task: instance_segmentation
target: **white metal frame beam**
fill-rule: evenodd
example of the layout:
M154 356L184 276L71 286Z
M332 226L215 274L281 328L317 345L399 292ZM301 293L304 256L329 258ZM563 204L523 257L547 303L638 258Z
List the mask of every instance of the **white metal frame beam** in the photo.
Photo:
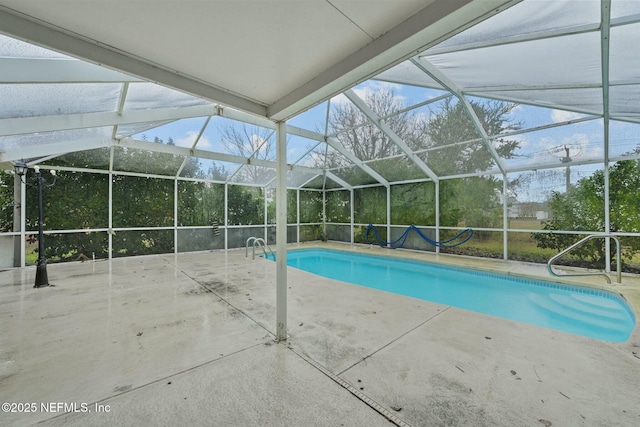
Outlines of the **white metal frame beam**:
M74 114L30 117L4 119L0 119L0 136L28 134L108 126L116 126L139 123L158 122L163 122L189 118L217 115L219 110L218 106L212 104L177 108L163 108L143 110L132 110L108 112Z
M433 79L456 95L460 102L462 102L474 126L482 139L485 146L498 167L503 174L506 173L506 169L501 158L499 156L490 140L489 136L480 121L472 106L460 88L430 62L422 58L421 60L411 59L413 64Z
M210 115L205 121L200 130L191 147L191 151L195 149L202 136L208 125L211 119ZM188 161L188 157L185 157L181 165L178 169L176 173L177 178L181 173Z
M488 99L499 100L521 104L541 107L549 109L556 109L564 111L576 112L581 114L602 116L602 111L584 108L578 108L574 106L564 105L554 105L544 102L539 102L512 96L496 95L492 93L484 93L473 90L464 90L463 93L469 96L473 96ZM593 89L600 89L600 85L599 87Z
M287 340L287 225L287 200L286 177L286 123L280 121L277 125L277 158L276 213L276 341L281 342Z
M556 109L591 115L603 116L603 111L589 109L566 105L552 105L548 103L538 102L513 96L505 96L504 93L515 92L566 89L589 89L602 90L602 83L594 83L592 84L565 85L530 86L476 87L461 88L461 91L468 96L474 96L489 99L495 99L552 109ZM613 114L609 111L608 113L611 119L635 123L640 123L640 115L636 114L617 113ZM625 81L609 81L609 87L615 86L640 85L640 80L629 80ZM502 92L498 97L492 92Z
M471 92L485 93L486 92L499 92L522 91L562 90L563 89L601 89L601 83L581 83L579 84L568 84L528 85L524 84L518 85L488 86L478 86L460 87L461 91L467 94Z
M326 171L326 177L327 177L343 187L348 190L352 190L353 188L354 187L330 171Z
M450 93L447 93L410 106L403 108L392 113L384 116L379 116L380 120L384 121L390 118L416 109L442 100L454 96ZM360 124L353 126L343 128L339 131L334 131L334 133L328 134L327 132L327 136L336 136L341 133L347 130L352 130L360 128L368 125L368 123L360 123ZM376 80L381 82L398 83L402 85L406 85L408 83L397 80L389 80L372 78L371 80ZM422 86L416 85L419 87L428 87L426 86ZM442 87L440 90L444 90Z
M0 58L0 84L7 84L81 83L109 83L142 82L140 79L84 61L71 59L31 58Z
M253 158L247 158L240 156L197 149L193 149L171 145L157 143L129 138L124 138L114 143L117 146L177 155L196 157L205 159L222 161L245 165L254 165L276 169L277 161L266 160ZM286 169L291 170L317 174L325 173L322 169L309 167L300 165L286 165Z
M287 133L298 136L317 141L325 142L331 147L337 151L358 167L371 176L382 185L387 186L390 184L387 180L345 148L340 142L340 141L333 137L326 137L326 136L316 132L293 126L287 126ZM337 178L335 174L331 175Z
M117 110L117 115L122 115L124 108L129 87L129 83L125 81L122 85L119 98ZM115 124L114 123L112 133L112 138L116 138L119 125Z
M256 165L276 169L277 162L268 160L249 158L228 154L158 143L130 138L123 138L119 140L108 138L102 139L90 139L56 143L34 146L22 146L0 152L0 163L8 163L23 159L61 155L76 152L117 146L189 157L196 157L205 159L221 161L245 165ZM324 173L324 169L298 165L287 165L288 170L305 172L320 175ZM113 170L112 165L109 170Z
M343 93L369 120L370 120L374 126L378 127L387 137L391 139L400 150L423 172L434 181L438 180L437 176L408 146L363 100L351 89Z
M364 163L359 159L352 153L347 150L336 138L327 138L326 141L328 145L337 151L353 163L353 165L358 167L377 181L386 187L390 185L389 181L388 181L369 166Z
M610 124L609 105L609 82L610 38L610 26L611 0L601 0L601 55L602 89L603 113L604 127L603 125L604 146L604 228L603 232L609 232L610 228L610 193L609 186L610 182L609 177L609 128ZM611 271L611 253L610 240L608 237L605 242L606 261L605 262L605 271ZM621 253L615 256L620 257Z

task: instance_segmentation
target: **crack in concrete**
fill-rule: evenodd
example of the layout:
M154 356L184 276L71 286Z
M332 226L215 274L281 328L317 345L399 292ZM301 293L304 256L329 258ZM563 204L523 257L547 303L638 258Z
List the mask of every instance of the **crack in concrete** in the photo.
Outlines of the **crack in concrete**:
M341 375L353 368L387 347L396 342L405 336L419 328L428 323L437 317L451 308L451 306L448 306L429 318L390 341L372 352L365 356L360 360L356 362L350 366L337 373L337 375Z

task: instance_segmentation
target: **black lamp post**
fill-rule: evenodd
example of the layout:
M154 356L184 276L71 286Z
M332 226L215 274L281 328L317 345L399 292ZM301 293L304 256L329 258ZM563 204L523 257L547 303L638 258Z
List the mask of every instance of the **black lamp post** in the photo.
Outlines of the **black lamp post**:
M40 288L49 286L47 270L47 261L45 255L44 237L43 228L43 187L51 187L55 184L57 177L54 169L50 171L53 176L53 181L50 183L46 183L44 178L40 172L40 168L38 166L34 166L36 184L38 192L38 223L39 227L38 244L38 255L36 275L34 288ZM16 174L21 178L26 175L27 166L22 160L14 164Z

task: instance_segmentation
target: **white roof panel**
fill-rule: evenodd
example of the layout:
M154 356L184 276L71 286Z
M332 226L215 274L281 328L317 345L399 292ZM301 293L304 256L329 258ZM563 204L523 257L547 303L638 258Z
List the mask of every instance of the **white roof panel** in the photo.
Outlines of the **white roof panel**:
M539 36L552 32L565 31L591 24L600 24L600 0L528 0L520 3L508 9L489 20L483 22L445 41L427 52L432 52L440 50L459 48L470 45L487 44L502 44L507 39L515 37L521 38Z
M609 60L610 64L609 69L609 79L612 84L634 81L640 83L640 23L614 27L610 31L610 53Z
M386 81L394 83L398 83L442 89L442 86L428 75L423 72L414 64L408 61L405 61L377 75L375 78L379 80Z
M475 96L481 96L514 102L567 110L579 112L587 114L603 114L602 88L560 88L562 89L532 90L504 90L506 91L494 90L485 92L477 91L470 91L469 93Z
M596 32L529 41L523 43L500 45L470 50L425 56L418 60L431 63L463 89L482 87L521 86L572 85L590 83L600 83L602 77L600 59L600 35Z
M116 109L122 85L113 83L109 84L75 84L18 84L0 85L0 118L13 118L70 114L112 111Z

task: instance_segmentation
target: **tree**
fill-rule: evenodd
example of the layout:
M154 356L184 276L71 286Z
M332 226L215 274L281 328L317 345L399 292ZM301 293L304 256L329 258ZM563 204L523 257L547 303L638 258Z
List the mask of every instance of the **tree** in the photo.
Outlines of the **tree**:
M262 189L253 187L246 187L238 185L228 185L228 219L230 225L260 225L264 224L264 201Z
M354 191L354 223L368 224L371 223L375 224L386 223L387 219L387 200L385 187L370 187L366 188L361 188Z
M565 193L553 193L549 202L553 217L542 223L544 230L559 230L601 232L638 232L640 228L640 197L637 190L640 186L640 160L630 160L617 162L609 168L609 185L610 219L609 230L605 230L604 213L604 171L598 170L591 176L580 180ZM532 233L533 238L537 241L538 247L560 250L565 249L583 237L569 234L553 233ZM595 239L571 252L581 260L589 260L600 265L606 260L605 239ZM630 259L635 251L640 250L640 239L629 239L626 243L623 257ZM611 251L611 258L615 258L615 251Z
M317 223L322 221L322 193L315 191L308 191L300 190L300 223Z
M275 132L270 129L244 124L233 123L222 127L220 130L223 144L227 152L231 154L246 158L263 159L273 159L275 156L275 144L272 137ZM272 170L263 167L252 165L244 165L237 173L239 178L246 183L263 184L272 179L275 175Z
M435 106L428 116L407 109L392 89L385 87L381 91L366 93L365 101L379 117L383 117L385 122L436 174L441 176L477 173L490 170L495 166L495 162L464 104L449 97ZM374 161L368 164L389 181L395 181L427 177L411 160L407 158L393 141L351 103L336 105L330 116L331 131L346 149L363 161ZM492 227L502 225L502 180L487 175L475 177L440 181L440 212L442 225ZM431 207L426 206L411 193L411 186L391 191L392 221L427 223L435 224L435 193L416 188L431 202ZM509 115L517 105L499 101L469 102L482 127L488 135L493 136L520 129L521 125L511 120ZM341 168L338 176L353 184L365 183L364 173L339 154L331 151L325 161L323 150L316 153L316 167ZM501 158L512 158L519 145L517 141L506 138L498 138L490 141ZM375 199L361 201L361 208L372 205L380 206ZM396 213L395 209L403 209L402 215Z
M14 175L4 171L0 170L0 232L9 232L13 231L14 199L14 187L13 183L14 179Z
M220 184L207 184L202 182L184 181L178 181L178 222L179 226L210 226L214 223L223 224L225 216L224 209L224 185Z
M109 190L109 175L105 174L59 170L57 184L53 187L45 189L44 230L76 230L102 228L108 228ZM173 212L174 184L170 179L135 177L115 173L113 177L113 224L115 228L136 227L165 227L174 225ZM114 169L155 174L175 175L182 164L182 177L203 176L199 160L189 157L185 163L183 156L117 147L114 158ZM90 258L94 253L98 258L107 256L108 246L108 235L104 232L75 232L50 235L45 239L46 257L61 261ZM115 255L127 255L169 252L173 250L173 230L144 230L140 231L121 231L116 233L113 240ZM46 164L53 167L60 166L82 168L108 169L110 149L99 149L71 153L52 159ZM26 222L27 230L35 231L37 227L37 191L28 186L26 197L27 201ZM173 140L169 137L167 144L172 146ZM165 143L156 137L155 143Z
M433 182L425 181L426 182L410 183L399 185L395 185L391 187L391 221L393 224L426 226L426 225L435 226L435 185ZM412 209L405 209L408 205Z
M60 169L55 186L43 189L43 196L44 205L43 214L43 226L45 230L76 230L102 228L108 227L108 175L66 171ZM106 233L94 232L77 232L50 235L45 238L45 257L50 258L56 258L60 260L70 260L91 258L94 253L97 258L105 256L108 248L108 242ZM37 189L29 184L26 189L26 229L35 232L38 228L38 216ZM33 173L30 169L26 177L27 183L33 183ZM32 234L29 239L30 244L37 240L37 234Z
M331 131L342 144L346 148L362 161L384 158L401 153L399 147L383 132L374 124L352 103L337 104L332 110L329 119ZM394 90L384 86L380 91L367 93L364 98L365 103L380 117L384 118L385 124L391 128L395 134L405 141L420 139L419 116L410 112L402 112L405 106L396 94Z
M325 193L325 202L326 206L325 210L326 218L326 222L343 223L350 223L351 214L350 209L350 191L340 190L338 191L330 191Z
M420 123L422 127L421 132L427 137L414 142L414 149L427 149L426 161L437 174L461 174L485 171L492 168L495 163L491 155L469 115L467 109L463 103L455 101L451 98L446 98L433 112L429 119ZM475 101L469 101L480 124L488 135L492 136L519 129L522 124L512 122L508 117L517 104L495 101L488 101L482 104ZM504 138L492 140L497 154L503 158L510 158L514 156L514 152L519 146L517 141Z

